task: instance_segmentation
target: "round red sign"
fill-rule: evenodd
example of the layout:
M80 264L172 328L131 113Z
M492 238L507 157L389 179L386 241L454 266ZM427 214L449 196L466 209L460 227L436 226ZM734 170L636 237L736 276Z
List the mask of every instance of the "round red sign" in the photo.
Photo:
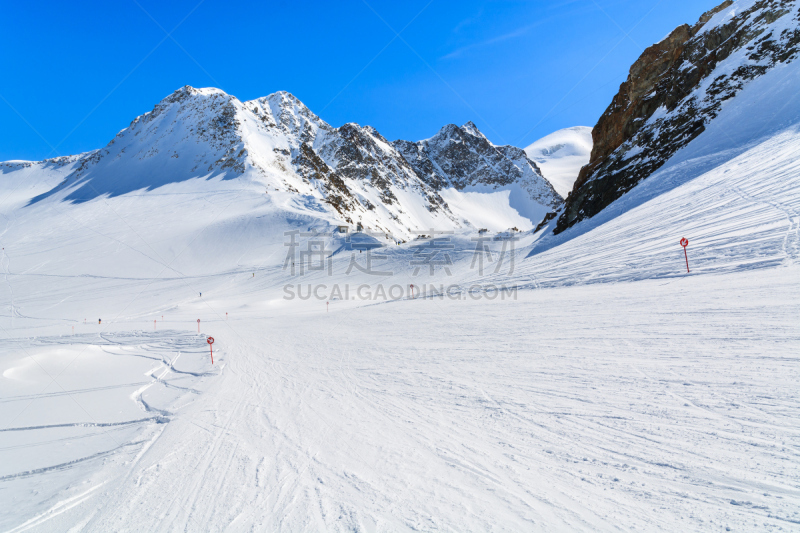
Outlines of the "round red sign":
M681 246L686 247L688 244L688 240L686 238L682 238L680 242Z
M214 342L214 338L212 337L208 337L207 340L208 344L213 344Z

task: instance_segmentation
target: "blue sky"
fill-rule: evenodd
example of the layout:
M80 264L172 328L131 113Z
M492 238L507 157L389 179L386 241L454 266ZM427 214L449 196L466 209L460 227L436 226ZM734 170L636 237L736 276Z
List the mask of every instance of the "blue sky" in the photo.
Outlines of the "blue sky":
M495 143L525 146L554 130L575 125L593 126L626 76L629 66L646 47L660 40L679 24L691 23L722 0L584 0L516 1L441 0L302 2L254 2L121 0L117 2L5 2L0 27L0 160L44 158L101 148L134 119L180 86L217 87L244 100L288 89L334 127L351 121L376 127L386 138L415 140L430 137L444 124L472 121Z

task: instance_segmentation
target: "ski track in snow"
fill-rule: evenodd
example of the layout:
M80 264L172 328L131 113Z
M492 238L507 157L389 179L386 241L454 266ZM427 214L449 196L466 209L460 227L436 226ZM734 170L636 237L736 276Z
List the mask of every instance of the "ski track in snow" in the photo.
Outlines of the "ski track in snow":
M251 194L229 195L211 206L207 192L220 185L214 181L180 184L182 195L135 194L94 200L66 207L45 217L46 201L35 207L1 206L16 221L3 232L3 305L0 369L0 529L12 531L648 531L783 531L800 529L800 399L798 395L800 339L800 131L790 127L687 179L690 165L671 167L642 183L605 215L557 238L523 233L516 245L513 274L495 272L505 240L490 241L485 275L475 272L472 234L453 235L451 275L414 276L411 263L430 241L382 248L377 269L395 272L389 279L346 270L352 257L343 236L326 237L333 276L315 270L294 278L285 268L285 230L318 228L313 217L287 212ZM425 295L393 301L284 299L284 284L370 284L373 295L378 283L458 285L458 298ZM516 298L489 297L477 283L517 287ZM688 237L689 275L678 240ZM215 336L213 367L205 336Z
M752 529L796 518L798 471L796 369L797 332L790 317L798 311L797 304L786 302L783 321L774 316L775 291L799 292L775 273L760 279L731 274L720 279L740 288L734 300L718 278L695 277L679 290L650 281L636 289L624 283L526 293L516 305L417 300L306 317L301 327L293 317L270 316L269 348L264 347L254 319L240 319L218 337L237 358L228 360L225 374L191 411L173 421L135 470L136 486L117 486L87 526L99 531L120 523L149 529L322 530L392 529L397 530L575 529L613 530L623 523L641 529L707 530L716 526ZM563 329L575 308L586 308L566 339ZM705 294L700 304L685 304L692 294ZM715 300L729 307L708 312ZM321 332L320 336L303 335L307 329Z

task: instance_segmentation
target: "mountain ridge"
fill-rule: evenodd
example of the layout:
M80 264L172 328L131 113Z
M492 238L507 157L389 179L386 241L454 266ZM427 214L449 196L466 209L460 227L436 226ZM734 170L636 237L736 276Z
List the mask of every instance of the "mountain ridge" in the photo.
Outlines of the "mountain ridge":
M450 189L466 194L507 194L509 210L533 222L547 212L560 206L563 200L520 148L493 145L471 121L463 126L446 125L431 138L418 142L388 141L374 127L348 123L334 129L289 92L283 91L243 102L219 89L184 86L161 100L153 109L135 118L103 148L63 159L75 165L58 185L30 199L31 204L56 196L65 201L84 202L103 195L114 196L138 190L151 190L167 184L197 178L231 180L239 177L270 192L283 192L311 197L342 222L365 225L378 231L410 237L414 231L437 226L447 229L471 226L470 215L451 208L441 193ZM56 164L45 161L30 165Z

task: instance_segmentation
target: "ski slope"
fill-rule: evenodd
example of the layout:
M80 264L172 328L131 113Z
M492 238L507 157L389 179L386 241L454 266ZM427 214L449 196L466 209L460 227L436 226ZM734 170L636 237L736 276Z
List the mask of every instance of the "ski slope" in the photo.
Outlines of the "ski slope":
M558 235L521 233L512 254L505 234L490 233L481 274L474 252L477 235L466 231L447 236L449 264L414 275L415 263L431 245L425 238L398 246L389 238L332 234L333 223L299 195L264 192L221 177L169 183L155 189L68 203L55 194L28 207L27 200L60 180L50 172L44 183L0 181L2 342L0 371L0 530L13 531L777 531L800 529L800 365L800 106L794 97L798 70L791 65L775 69L747 86L704 132L665 166L599 215ZM321 238L331 267L292 277L285 231L302 231L299 251ZM347 268L353 259L364 267L367 253L350 250L359 238L379 247L374 269L393 273L382 277ZM296 295L316 286L321 297L286 299L288 284ZM399 286L402 298L381 298L381 287ZM680 237L688 237L690 273L686 273ZM349 299L334 295L332 286L350 287ZM430 286L448 288L444 296L430 296ZM213 366L206 339L215 337Z
M616 530L621 527L690 531L791 529L798 519L798 316L797 217L785 213L799 205L791 166L799 135L788 131L742 161L731 160L744 182L758 170L762 197L781 197L782 209L759 199L739 181L725 184L741 191L720 195L725 167L696 179L573 240L525 259L534 246L529 235L521 240L514 274L493 281L519 285L518 300L424 299L394 301L339 301L283 300L282 284L298 281L281 268L286 254L281 230L298 224L269 212L244 220L222 208L257 210L229 191L216 200L198 192L183 200L122 198L76 206L69 216L84 224L44 226L34 212L18 211L9 223L13 253L3 255L4 295L14 303L4 319L2 472L2 528L11 531L201 530L350 531ZM452 275L426 280L469 288L476 278L468 237L454 237ZM684 275L682 252L675 239L652 234L680 212L698 213L689 229L692 275ZM409 247L388 249L393 284L423 283L411 273ZM371 275L344 275L350 254L335 254L333 279L315 273L310 282L377 283ZM170 225L153 221L169 202L181 211L192 205L198 214L160 238ZM617 250L591 246L593 254L575 254L596 233ZM207 333L216 337L216 365L211 366L203 343ZM700 233L722 219L728 226L716 235ZM748 243L748 253L719 254ZM42 246L49 241L62 243L55 253Z
M687 278L681 286L646 280L632 287L619 283L524 292L518 302L406 301L323 312L321 303L290 313L280 308L209 323L219 346L225 346L224 369L199 399L176 412L170 423L157 425L129 449L114 452L98 472L74 469L58 475L82 476L63 491L81 503L38 513L35 530L62 530L85 521L88 530L491 530L615 530L622 524L632 528L706 531L713 528L760 530L763 522L790 527L797 508L796 344L797 284L773 270L754 280L739 275ZM36 491L49 478L15 478L16 490Z

